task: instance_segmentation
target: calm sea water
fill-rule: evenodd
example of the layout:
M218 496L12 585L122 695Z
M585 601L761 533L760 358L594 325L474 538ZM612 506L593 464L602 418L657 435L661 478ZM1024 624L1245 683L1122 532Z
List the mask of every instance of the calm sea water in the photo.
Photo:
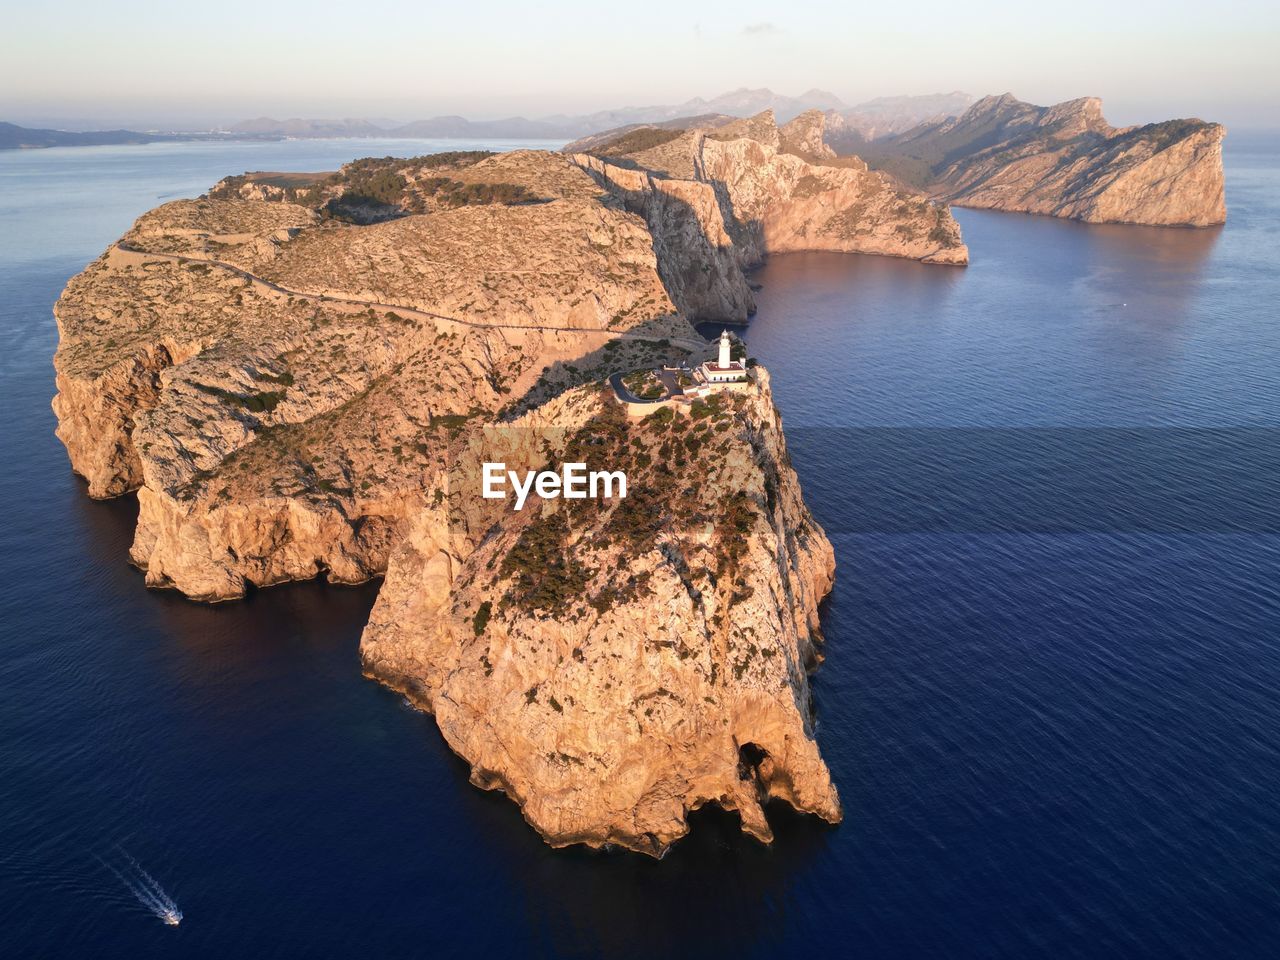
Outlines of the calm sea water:
M770 369L809 501L838 548L839 582L824 612L828 659L815 678L820 742L842 794L848 819L837 829L776 809L773 848L739 838L733 817L705 810L666 860L546 849L506 799L474 790L430 721L358 673L357 639L377 589L292 585L212 608L146 590L125 559L135 512L129 502L90 503L53 435L50 307L65 282L149 207L245 169L325 169L353 156L457 148L457 143L320 142L163 145L0 154L0 504L0 952L17 957L457 956L1274 957L1280 949L1280 524L1275 517L1280 416L1280 139L1235 137L1228 154L1230 224L1218 232L1101 228L1044 219L959 211L974 263L965 271L874 258L804 255L777 258L758 274L760 310L746 337ZM180 928L162 926L98 859L123 867L126 852L148 870L186 913Z

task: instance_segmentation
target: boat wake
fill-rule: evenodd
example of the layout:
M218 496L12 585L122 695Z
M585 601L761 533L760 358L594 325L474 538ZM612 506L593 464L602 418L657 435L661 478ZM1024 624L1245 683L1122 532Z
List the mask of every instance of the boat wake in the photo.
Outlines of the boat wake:
M167 925L178 926L184 916L176 903L163 889L160 885L135 859L122 849L116 848L123 860L118 867L101 857L97 857L100 863L120 880L142 906Z

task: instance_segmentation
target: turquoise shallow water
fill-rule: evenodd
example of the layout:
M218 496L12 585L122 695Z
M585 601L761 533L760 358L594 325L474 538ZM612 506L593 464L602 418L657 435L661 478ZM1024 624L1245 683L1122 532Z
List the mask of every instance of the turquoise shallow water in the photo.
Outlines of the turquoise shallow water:
M965 271L876 258L803 255L776 258L760 272L760 311L745 336L770 370L808 500L838 549L838 584L823 613L827 659L815 677L820 739L848 814L838 829L773 809L778 842L768 850L738 836L733 818L706 810L665 861L546 849L505 799L475 791L428 719L359 674L356 642L377 589L303 584L258 592L247 602L207 608L146 590L125 559L134 514L129 502L89 503L52 434L52 303L65 282L145 209L244 169L325 169L353 156L459 147L355 141L173 145L0 154L0 492L7 507L0 537L0 929L13 956L767 956L821 953L870 957L1273 957L1280 946L1277 789L1280 785L1280 542L1276 518L1280 361L1280 140L1237 137L1228 151L1230 224L1214 232L1092 227L1043 219L959 211L974 263ZM136 857L185 911L180 928L163 927L96 860L118 846Z

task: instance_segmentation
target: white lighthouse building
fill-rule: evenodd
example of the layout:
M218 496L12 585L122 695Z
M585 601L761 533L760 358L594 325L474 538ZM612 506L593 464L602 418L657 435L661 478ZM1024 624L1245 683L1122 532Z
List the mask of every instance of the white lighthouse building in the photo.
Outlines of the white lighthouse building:
M745 361L735 361L731 359L731 341L727 330L723 330L719 341L718 356L715 362L707 361L698 368L704 381L709 384L742 382L748 379Z

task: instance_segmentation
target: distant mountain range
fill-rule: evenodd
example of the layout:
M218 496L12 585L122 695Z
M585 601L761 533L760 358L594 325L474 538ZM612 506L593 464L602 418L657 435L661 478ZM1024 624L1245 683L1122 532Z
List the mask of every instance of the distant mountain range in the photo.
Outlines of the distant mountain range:
M696 98L677 104L619 108L582 115L556 115L534 119L518 117L476 122L460 116L442 116L400 125L358 119L324 120L298 118L280 121L262 117L233 125L229 130L236 135L302 137L507 138L566 140L635 125L657 125L683 118L719 115L744 118L772 108L778 121L784 123L807 110L818 109L837 119L832 128L858 130L869 139L905 130L922 122L960 114L973 102L973 97L963 93L880 98L850 107L829 91L811 89L797 96L779 95L766 88L741 88L710 99Z
M574 140L563 148L567 152L588 152L625 134L644 128L685 129L696 127L713 128L740 117L754 116L769 108L774 111L776 122L785 123L806 111L817 110L824 114L825 142L842 155L857 153L873 141L893 136L927 123L939 123L962 114L974 101L970 95L959 92L944 94L879 98L850 107L824 91L812 90L796 98L776 96L767 90L742 90L708 101L696 99L674 107L658 107L635 111L616 111L606 115L611 118L640 116L610 127L598 128ZM591 119L604 118L606 114L595 114ZM700 109L707 111L694 114L687 112Z
M75 133L55 130L35 130L0 122L0 149L79 145L145 143L168 140L217 138L248 139L353 137L357 138L530 139L565 141L616 128L642 124L661 124L674 119L715 115L746 117L772 108L779 122L785 122L809 109L825 111L830 131L848 131L853 138L872 139L901 131L928 120L936 120L961 113L974 99L963 93L880 98L851 106L830 92L812 89L797 96L779 95L766 88L741 88L710 99L698 97L678 104L620 108L581 115L555 115L532 119L521 117L477 121L458 116L440 116L404 124L389 120L357 118L329 119L295 118L280 120L264 117L241 121L218 133L142 133L126 130Z
M975 100L967 93L957 91L946 94L882 97L848 108L827 111L827 130L829 136L855 132L863 140L870 141L897 134L927 122L938 122L964 113Z

